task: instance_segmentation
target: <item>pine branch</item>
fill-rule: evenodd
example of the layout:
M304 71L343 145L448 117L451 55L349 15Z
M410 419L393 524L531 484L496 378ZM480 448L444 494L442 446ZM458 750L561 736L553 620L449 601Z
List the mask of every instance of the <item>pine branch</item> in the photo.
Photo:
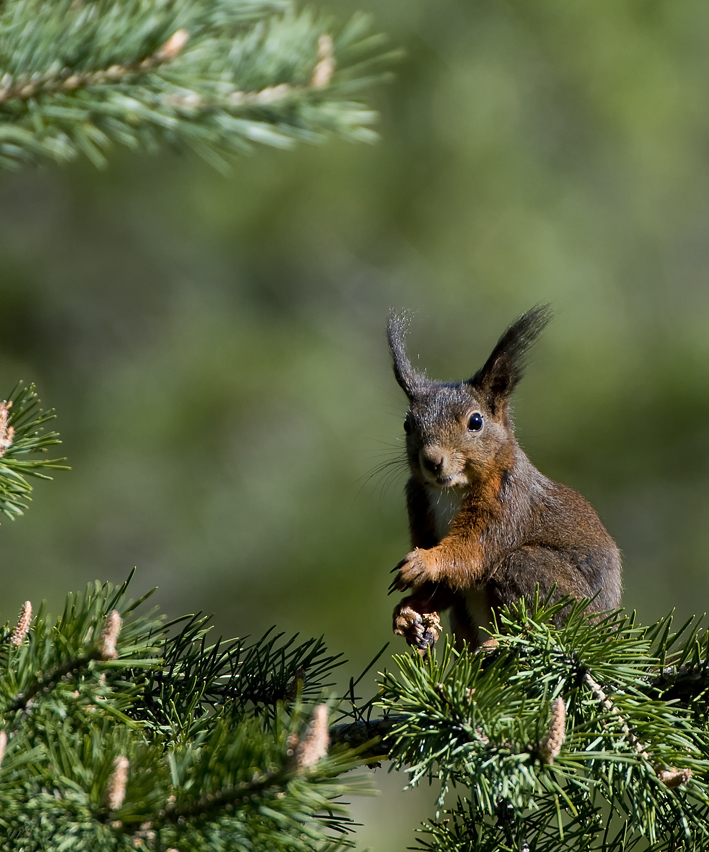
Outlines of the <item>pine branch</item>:
M339 777L364 761L356 751L336 743L329 754L328 709L323 703L310 712L302 703L302 673L288 703L277 698L270 682L284 683L305 664L313 673L312 690L340 660L326 652L321 641L298 642L270 634L251 646L236 640L205 647L208 620L192 617L168 624L155 612L137 613L142 601L127 602L127 583L119 588L93 583L85 593L69 596L62 616L52 620L41 607L34 619L27 603L15 624L8 623L0 631L0 740L5 749L0 762L0 825L11 850L57 850L70 842L72 850L127 849L141 846L178 847L184 852L226 847L278 850L334 850L350 846L351 822L339 797L362 790L361 781ZM143 711L148 693L164 702L161 713ZM252 703L254 685L260 683L270 704ZM195 677L206 679L194 696ZM240 677L247 686L245 693L237 692ZM177 623L182 628L176 636L170 634Z
M54 410L44 411L40 408L34 384L27 386L18 383L6 400L0 402L0 511L13 520L23 514L31 499L32 485L27 481L28 476L43 479L52 479L46 471L68 469L63 463L65 459L34 458L35 454L44 454L49 447L61 443L57 432L44 432L44 425L55 417Z
M531 607L523 602L502 615L497 648L484 654L459 653L449 645L424 661L417 654L395 658L399 674L384 673L382 707L398 719L387 740L395 766L407 765L413 785L426 777L441 784L440 803L452 783L470 790L470 807L427 827L426 849L532 849L597 848L609 852L633 848L643 840L656 849L709 849L708 810L709 733L705 715L659 697L658 676L665 676L668 660L682 668L706 669L706 636L697 626L671 634L667 620L646 629L620 611L597 617L586 614L584 605L567 600L554 605L538 600ZM562 610L569 620L557 624ZM465 846L464 837L476 841Z
M249 150L254 143L288 147L297 140L317 142L332 134L354 140L372 141L373 112L351 98L379 78L391 57L381 53L381 39L369 36L367 21L359 15L337 32L331 20L305 12L296 13L291 3L253 0L175 0L169 4L151 0L53 0L9 0L0 6L0 115L0 168L44 161L64 162L82 154L101 166L110 148L117 144L151 150L164 143L194 150L219 167L226 166L224 154Z
M93 662L115 660L118 656L116 645L121 620L117 611L113 610L107 617L100 641L81 656L63 662L45 675L40 673L30 685L10 703L8 710L10 713L27 709L32 700L40 693L46 694L69 676L76 677ZM22 642L17 639L28 632L29 626L28 620L23 614L11 637L11 643L17 646Z
M270 630L252 645L241 639L228 642L207 643L211 620L197 615L183 621L180 632L166 641L163 650L165 656L163 667L135 671L131 676L136 687L141 690L142 698L133 711L134 718L158 729L169 728L176 734L201 726L207 712L227 712L236 720L255 712L267 723L274 721L280 705L289 707L300 701L317 699L332 685L331 674L343 661L341 655L328 655L322 639L297 642L297 635L284 641L283 634L275 634Z
M383 760L388 756L387 739L395 728L406 721L404 716L392 716L370 720L358 720L354 722L342 723L333 727L330 732L330 737L333 744L343 744L358 750L359 756L363 759Z

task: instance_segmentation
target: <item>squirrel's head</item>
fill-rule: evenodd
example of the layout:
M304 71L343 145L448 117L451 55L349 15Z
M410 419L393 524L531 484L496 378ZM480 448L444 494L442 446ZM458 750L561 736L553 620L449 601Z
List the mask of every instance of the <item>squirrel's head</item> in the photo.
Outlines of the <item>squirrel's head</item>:
M431 380L413 368L406 354L404 340L407 322L404 317L391 315L388 324L388 340L393 359L394 375L409 399L410 407L404 422L408 460L413 474L421 483L440 488L465 488L486 479L506 462L516 446L510 415L510 396L523 374L526 352L552 317L548 306L538 306L527 312L505 331L482 368L469 379L457 382L439 382Z

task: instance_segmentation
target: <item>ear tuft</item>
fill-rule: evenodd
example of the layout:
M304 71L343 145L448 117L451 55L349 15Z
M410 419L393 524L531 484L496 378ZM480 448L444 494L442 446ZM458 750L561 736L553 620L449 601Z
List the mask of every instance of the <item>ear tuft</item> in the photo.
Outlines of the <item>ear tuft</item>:
M393 361L393 368L395 377L398 383L410 399L414 397L417 391L426 381L424 376L413 369L406 353L405 344L405 336L408 329L409 319L405 314L398 315L390 311L387 328L387 338Z
M552 318L552 313L549 305L540 305L533 308L525 313L504 332L483 367L469 380L469 384L483 392L493 410L504 404L522 377L526 363L526 353Z

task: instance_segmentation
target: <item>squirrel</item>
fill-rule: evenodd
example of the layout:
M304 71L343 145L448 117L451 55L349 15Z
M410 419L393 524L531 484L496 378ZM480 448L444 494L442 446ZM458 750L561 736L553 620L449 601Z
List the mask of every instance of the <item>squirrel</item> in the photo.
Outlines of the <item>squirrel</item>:
M589 611L598 612L620 606L621 562L618 548L589 503L573 489L548 479L534 467L515 439L509 398L523 375L526 353L552 317L548 306L538 306L525 313L504 332L483 367L468 380L440 383L415 370L407 357L404 342L407 320L391 314L387 331L396 380L408 397L409 408L404 421L407 459L411 474L405 489L412 550L393 570L397 573L390 589L411 592L394 610L394 632L405 637L408 643L424 651L438 638L438 612L451 609L451 627L459 647L466 643L475 650L481 643L478 627L488 626L492 613L522 598L533 598L537 585L542 596L590 598Z

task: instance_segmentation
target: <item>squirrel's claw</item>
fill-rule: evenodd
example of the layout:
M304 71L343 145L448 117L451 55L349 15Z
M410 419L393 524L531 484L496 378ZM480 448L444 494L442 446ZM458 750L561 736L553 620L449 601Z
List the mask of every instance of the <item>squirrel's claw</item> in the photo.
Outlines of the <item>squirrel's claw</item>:
M431 552L417 548L400 561L394 570L398 572L390 587L395 590L404 591L411 588L416 589L428 582L436 582L437 578L431 556Z
M403 558L391 571L391 573L396 573L397 576L391 582L388 589L388 594L391 594L397 591L405 591L408 587L402 583L401 572L402 567L406 564L408 558Z

